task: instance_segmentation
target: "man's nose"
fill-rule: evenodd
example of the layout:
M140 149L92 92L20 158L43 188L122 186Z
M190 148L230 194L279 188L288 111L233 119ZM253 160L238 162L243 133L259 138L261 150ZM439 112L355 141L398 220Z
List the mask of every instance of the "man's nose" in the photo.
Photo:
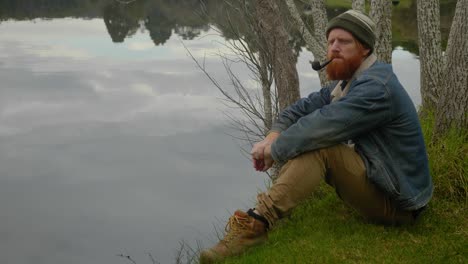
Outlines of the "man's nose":
M329 48L330 48L331 51L338 52L339 50L339 45L337 41L335 41L331 43Z

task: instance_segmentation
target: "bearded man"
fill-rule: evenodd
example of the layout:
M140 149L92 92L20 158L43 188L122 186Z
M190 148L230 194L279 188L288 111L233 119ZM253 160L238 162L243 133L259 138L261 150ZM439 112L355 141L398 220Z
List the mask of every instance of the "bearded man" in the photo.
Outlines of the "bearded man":
M327 77L334 82L330 86L301 99L281 112L272 129L264 140L255 144L251 152L252 158L266 172L275 162L284 163L278 178L267 192L258 194L256 207L245 212L237 210L228 222L227 236L212 248L204 251L200 255L200 263L210 263L221 260L229 256L240 254L250 247L264 242L267 238L267 232L282 218L286 216L312 193L323 179L335 189L339 197L371 221L389 225L413 223L432 197L433 188L424 141L416 110L411 100L393 72L391 65L376 61L373 51L375 40L375 23L363 13L351 10L332 19L327 26L328 58L333 60L327 67Z

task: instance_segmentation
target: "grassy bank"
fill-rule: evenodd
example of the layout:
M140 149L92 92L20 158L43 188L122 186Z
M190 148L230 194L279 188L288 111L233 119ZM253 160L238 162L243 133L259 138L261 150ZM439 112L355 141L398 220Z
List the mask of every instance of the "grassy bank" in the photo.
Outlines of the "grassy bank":
M270 234L270 238L266 244L252 249L242 256L230 259L225 263L468 263L468 220L467 183L468 161L467 131L457 132L453 131L435 144L428 144L428 150L435 189L434 197L418 222L411 226L387 227L369 223L339 200L332 189L324 185L320 192L296 209L291 217L281 222ZM421 120L426 139L431 139L432 123L431 115Z

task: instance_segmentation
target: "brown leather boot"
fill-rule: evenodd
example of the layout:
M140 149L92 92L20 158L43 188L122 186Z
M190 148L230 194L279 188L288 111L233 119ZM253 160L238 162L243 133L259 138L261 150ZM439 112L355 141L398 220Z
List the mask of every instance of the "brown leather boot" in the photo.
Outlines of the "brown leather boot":
M242 253L247 249L253 246L263 243L267 238L267 232L265 224L244 212L239 210L237 210L230 218L226 226L226 235L221 241L212 248L202 251L200 255L200 264L205 264L218 262L228 257L238 255Z

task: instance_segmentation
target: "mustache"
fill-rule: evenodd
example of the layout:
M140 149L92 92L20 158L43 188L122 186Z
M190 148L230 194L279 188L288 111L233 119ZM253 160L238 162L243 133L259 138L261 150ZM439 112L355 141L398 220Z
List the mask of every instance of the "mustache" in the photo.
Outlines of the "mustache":
M332 60L335 59L344 59L342 56L338 55L332 55L328 56L328 59Z

